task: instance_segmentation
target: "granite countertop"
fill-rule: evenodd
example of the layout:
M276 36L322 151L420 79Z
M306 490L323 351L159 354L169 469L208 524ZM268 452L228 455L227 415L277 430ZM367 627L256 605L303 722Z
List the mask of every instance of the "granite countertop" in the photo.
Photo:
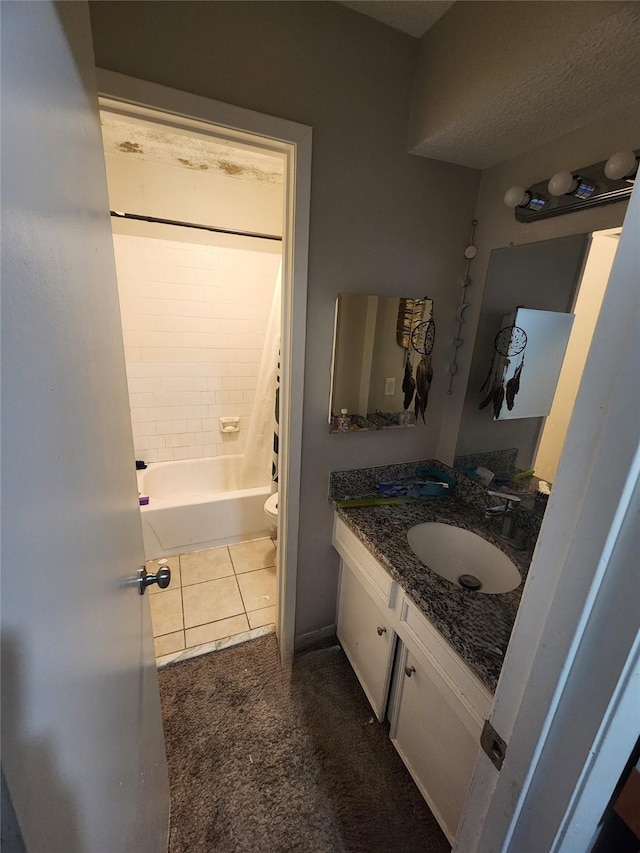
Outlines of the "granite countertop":
M505 594L486 594L464 590L445 580L430 570L417 558L409 547L406 535L409 528L422 522L443 522L477 533L507 554L521 572L524 583L532 555L532 550L518 551L497 539L498 522L487 519L482 510L453 497L439 497L413 503L379 506L340 508L336 512L417 605L443 637L455 650L491 692L495 691L507 646L521 599L522 587Z

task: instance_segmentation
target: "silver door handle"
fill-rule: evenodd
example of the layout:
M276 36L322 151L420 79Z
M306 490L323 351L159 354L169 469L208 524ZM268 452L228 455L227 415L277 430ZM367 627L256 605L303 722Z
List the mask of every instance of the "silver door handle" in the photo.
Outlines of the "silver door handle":
M142 595L145 593L147 586L156 583L160 589L165 589L170 585L171 579L171 571L169 567L165 566L161 567L156 574L151 574L146 571L146 566L141 566L138 572L138 580L139 594Z

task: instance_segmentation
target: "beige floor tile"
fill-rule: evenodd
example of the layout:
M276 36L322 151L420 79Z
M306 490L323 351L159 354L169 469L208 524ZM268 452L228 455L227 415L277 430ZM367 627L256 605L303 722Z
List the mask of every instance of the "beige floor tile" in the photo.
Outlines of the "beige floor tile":
M182 630L183 626L182 597L180 589L161 590L160 594L149 597L154 637Z
M236 544L228 546L233 564L234 569L237 574L257 570L275 565L276 550L273 541L269 538L260 539Z
M156 657L183 650L185 647L185 638L184 631L179 631L154 638L155 653Z
M239 574L237 579L245 606L247 612L263 609L276 603L276 574L275 567Z
M238 589L236 578L232 576L183 587L183 601L185 620L185 627L190 628L227 618L244 613L243 602Z
M225 638L248 631L249 627L246 615L242 614L186 630L186 638L187 648Z
M183 586L199 583L233 575L233 568L227 547L222 547L182 554L180 560Z
M247 613L250 627L252 629L258 628L270 624L275 624L276 618L276 606L272 605L258 610L252 611Z
M161 558L157 560L150 560L146 562L146 569L148 573L155 574L162 565L168 566L171 571L171 581L169 589L179 589L181 585L181 578L179 556L174 556L167 558ZM149 594L155 594L163 591L155 583L146 588Z

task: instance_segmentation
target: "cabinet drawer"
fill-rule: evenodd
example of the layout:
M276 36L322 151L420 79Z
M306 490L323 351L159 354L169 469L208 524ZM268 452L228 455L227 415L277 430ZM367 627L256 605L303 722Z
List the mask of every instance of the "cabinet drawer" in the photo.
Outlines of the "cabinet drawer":
M489 691L473 673L458 654L443 638L427 618L405 594L400 607L400 623L397 630L405 643L427 655L446 683L455 690L459 697L458 701L464 704L477 725L481 727L490 712L493 698Z
M355 535L341 518L336 515L334 524L333 537L333 545L344 560L358 576L361 582L376 600L389 607L393 607L396 588L397 584L371 554L367 548Z
M341 569L337 624L337 635L379 721L383 721L386 709L395 647L396 635L389 621L354 573L343 561Z

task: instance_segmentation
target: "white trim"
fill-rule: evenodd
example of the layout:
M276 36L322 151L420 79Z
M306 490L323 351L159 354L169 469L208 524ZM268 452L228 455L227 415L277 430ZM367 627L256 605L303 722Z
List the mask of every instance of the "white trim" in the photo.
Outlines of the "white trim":
M282 664L288 670L291 666L295 642L295 620L299 519L306 322L312 131L310 127L102 69L96 69L100 107L119 113L159 121L169 126L200 134L207 133L283 153L285 160L285 208L283 234L281 402L280 442L278 584L276 632L278 637Z

